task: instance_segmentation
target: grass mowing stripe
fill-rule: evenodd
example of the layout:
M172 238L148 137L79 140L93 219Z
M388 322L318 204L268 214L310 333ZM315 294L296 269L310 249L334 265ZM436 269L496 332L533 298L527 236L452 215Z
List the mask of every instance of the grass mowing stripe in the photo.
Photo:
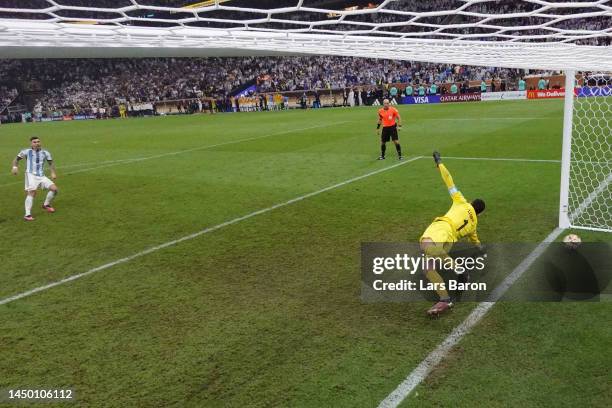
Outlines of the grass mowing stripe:
M156 156L130 159L124 159L113 161L100 162L102 165L90 168L82 169L66 173L63 175L70 175L123 164L127 164L151 159L184 153L232 144L269 137L282 134L323 127L332 126L338 124L347 123L346 121L333 123L328 125L297 129L251 138L244 139L212 145L203 146L196 148L185 150L161 154ZM475 157L460 157L446 156L445 159L462 160L504 161L527 162L560 163L560 160L544 159L503 158ZM14 185L22 182L12 182L5 184L0 184L0 187ZM77 167L81 165L74 165L71 167ZM592 162L595 163L607 163L605 162ZM70 167L69 165L62 168Z
M109 268L116 266L157 251L198 237L203 235L237 223L262 214L278 209L320 194L372 176L418 160L423 156L416 156L393 165L382 168L341 182L324 188L289 200L233 219L186 236L149 248L129 256L105 264L91 269L85 272L62 279L0 300L0 305L4 305L29 296L78 279Z
M348 123L348 121L340 121L327 124L289 130L278 132L247 138L239 139L231 141L209 145L200 146L193 148L170 152L160 154L151 156L100 162L97 166L81 169L66 173L64 175L71 175L124 164L128 164L143 161L177 155L185 153L234 144L255 140L302 131L328 127ZM0 187L14 185L22 182L10 182L12 183L1 184ZM72 167L78 167L84 164L78 164L70 166L58 167L58 169Z
M489 296L490 300L479 303L473 311L466 317L464 321L453 330L446 339L435 348L409 375L406 379L379 404L378 408L397 408L402 402L431 372L446 356L450 351L488 312L494 305L504 294L522 275L531 265L562 232L562 228L556 228L515 268Z

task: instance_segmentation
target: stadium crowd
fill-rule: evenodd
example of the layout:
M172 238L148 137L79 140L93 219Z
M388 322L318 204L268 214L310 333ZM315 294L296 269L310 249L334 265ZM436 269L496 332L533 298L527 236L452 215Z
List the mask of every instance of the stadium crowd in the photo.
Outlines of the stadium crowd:
M187 58L110 59L44 60L0 60L0 80L27 81L38 81L44 84L45 93L37 99L43 110L54 110L59 108L79 106L113 106L123 101L133 103L151 102L208 97L223 99L246 84L254 84L256 93L348 88L359 86L378 86L391 83L438 84L476 80L496 79L514 83L523 72L511 69L476 67L343 57L318 56L312 57Z
M366 87L355 92L367 91L367 87L395 83L405 83L430 85L435 84L444 90L444 84L496 79L502 83L515 83L525 73L518 70L340 57L320 56L316 57L214 58L86 59L76 60L0 60L0 82L9 80L17 83L26 81L37 82L44 92L37 97L36 106L43 111L54 111L65 108L73 109L117 106L121 104L153 103L166 100L215 99L217 106L228 105L230 96L242 87L254 85L253 93L266 93L323 89L346 89L345 94L355 87ZM542 6L536 3L502 0L473 3L462 11L497 15L534 11ZM388 3L386 8L391 10L425 12L453 10L466 4L451 0L433 0L429 1L407 0ZM610 26L610 17L597 16L586 19L571 19L560 21L551 28L604 30ZM84 7L116 8L133 5L132 0L58 0L57 4ZM422 17L418 22L443 25L473 23L482 18L455 13L449 15ZM384 23L405 21L407 16L385 13L348 16L345 21ZM255 6L247 0L233 0L226 5L265 9L296 4L296 0L262 0ZM80 10L62 10L54 12L59 16L81 18L118 18L119 14ZM42 9L51 6L47 0L3 0L0 7L35 9ZM129 14L135 17L176 19L190 14L140 9ZM508 25L538 25L550 20L542 17L520 17L520 18L492 20L491 24ZM183 7L194 2L187 0L140 0L138 4ZM40 19L50 17L43 13L22 13L0 12L0 18L14 17ZM431 27L410 25L383 28L387 30L403 32L431 31ZM241 12L216 11L205 13L209 17L241 19ZM309 6L332 6L341 9L343 2L331 0L315 0L307 2ZM275 17L305 21L309 21L314 17L305 11ZM6 104L15 97L14 89L5 87L0 92L0 105ZM580 43L609 45L611 36L595 37ZM465 28L462 32L466 34L482 34L491 32L481 28ZM360 27L348 24L328 27L347 30ZM556 9L555 14L576 13L576 9ZM542 29L521 32L523 34L543 34ZM356 1L360 7L371 7L371 2ZM120 23L154 25L153 21ZM581 12L599 10L592 8L583 8Z
M18 94L18 92L16 88L12 88L5 86L0 86L0 111L1 111L9 105L14 99Z

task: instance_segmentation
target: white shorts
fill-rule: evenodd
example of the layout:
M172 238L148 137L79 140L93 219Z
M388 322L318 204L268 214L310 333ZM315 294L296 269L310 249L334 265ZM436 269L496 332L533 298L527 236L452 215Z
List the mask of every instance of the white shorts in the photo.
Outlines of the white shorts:
M44 176L37 176L33 174L29 173L25 173L25 191L34 191L40 188L43 189L49 189L55 183L48 178Z

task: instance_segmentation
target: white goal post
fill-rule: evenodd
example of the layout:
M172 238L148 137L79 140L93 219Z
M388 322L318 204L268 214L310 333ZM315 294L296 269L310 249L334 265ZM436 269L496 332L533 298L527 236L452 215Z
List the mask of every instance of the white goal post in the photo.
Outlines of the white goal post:
M564 117L559 222L560 227L612 232L612 72L582 72L566 71Z

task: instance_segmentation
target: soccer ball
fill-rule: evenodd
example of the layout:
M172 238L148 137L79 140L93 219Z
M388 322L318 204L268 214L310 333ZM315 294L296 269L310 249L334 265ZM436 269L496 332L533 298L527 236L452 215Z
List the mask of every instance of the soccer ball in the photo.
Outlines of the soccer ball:
M565 245L568 249L574 249L578 248L581 243L581 239L578 235L574 234L567 234L563 239L563 241Z

